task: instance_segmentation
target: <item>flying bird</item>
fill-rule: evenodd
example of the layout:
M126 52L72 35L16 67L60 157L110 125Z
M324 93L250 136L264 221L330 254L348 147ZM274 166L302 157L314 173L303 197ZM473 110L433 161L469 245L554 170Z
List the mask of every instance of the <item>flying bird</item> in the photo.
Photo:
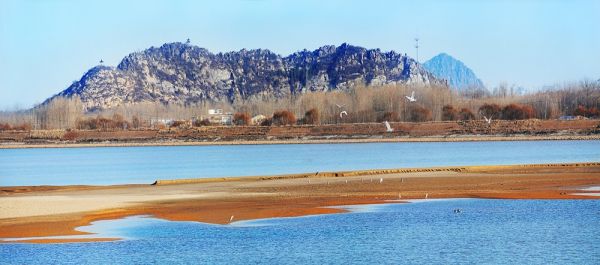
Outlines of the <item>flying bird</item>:
M483 116L485 121L489 124L491 124L493 115L491 115L488 119L483 113L479 112L481 113L479 114Z
M343 118L343 115L347 115L346 116L349 114L345 111L341 111L340 114L340 118Z
M103 64L104 61L101 59L99 63L102 64Z
M488 124L491 124L492 118L493 117L488 118L485 116L483 116L485 120Z
M392 129L388 121L383 122L385 123L387 133L388 132L392 132L394 131L393 127Z
M412 93L410 97L409 96L405 96L407 100L408 98L409 102L416 102L415 96L415 92L413 90Z
M342 108L346 105L345 104L343 105L335 104L337 107L341 109Z

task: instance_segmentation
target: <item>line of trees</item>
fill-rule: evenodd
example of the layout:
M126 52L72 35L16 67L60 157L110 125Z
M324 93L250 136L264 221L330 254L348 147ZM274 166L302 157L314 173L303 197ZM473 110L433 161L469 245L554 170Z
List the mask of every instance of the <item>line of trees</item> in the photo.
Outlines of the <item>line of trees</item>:
M341 91L316 92L292 95L282 98L260 97L230 102L218 102L206 101L188 105L166 104L154 102L129 103L114 108L88 113L79 98L56 98L29 110L0 112L0 130L57 129L75 128L80 129L127 129L146 128L151 126L151 120L169 119L179 121L195 119L193 126L205 126L209 124L206 118L209 109L222 109L236 113L233 118L233 125L250 125L251 118L260 114L268 116L263 125L358 123L389 121L393 122L410 121L414 122L433 121L447 121L481 119L483 116L507 120L536 118L541 119L555 119L564 115L582 116L590 118L600 118L600 82L582 81L577 83L558 86L530 94L515 93L512 89L502 88L490 95L483 95L468 98L455 92L444 86L389 85L376 87L359 86L352 89ZM414 90L417 102L409 102L404 98Z

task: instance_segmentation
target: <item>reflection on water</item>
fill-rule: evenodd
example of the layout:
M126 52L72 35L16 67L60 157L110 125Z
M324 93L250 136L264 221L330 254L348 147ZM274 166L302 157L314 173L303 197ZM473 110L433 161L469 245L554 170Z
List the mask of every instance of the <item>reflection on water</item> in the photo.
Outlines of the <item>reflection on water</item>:
M129 239L133 239L126 235L128 230L150 225L154 225L160 222L167 222L169 221L153 218L149 218L149 216L140 215L138 216L131 216L120 219L95 221L89 225L76 228L75 230L91 234L77 235L54 236L38 237L8 238L0 238L1 241L18 241L36 239L80 239L103 238L120 238L124 240Z
M297 218L278 218L237 222L232 225L213 225L191 222L170 222L152 218L136 217L116 221L104 228L127 240L107 242L60 244L0 244L0 259L3 264L33 264L62 263L85 264L170 264L174 263L197 264L250 264L257 263L280 264L407 264L482 264L597 264L600 256L600 200L497 200L463 199L458 200L428 200L415 203L352 207L360 210L354 213L310 216ZM462 209L456 214L453 209Z
M0 149L0 186L32 185L102 184L151 183L157 179L267 175L348 170L412 167L546 163L579 162L600 161L600 140L591 141L544 141L403 143L328 144L258 145L230 146L175 146L153 147L67 148L33 149Z

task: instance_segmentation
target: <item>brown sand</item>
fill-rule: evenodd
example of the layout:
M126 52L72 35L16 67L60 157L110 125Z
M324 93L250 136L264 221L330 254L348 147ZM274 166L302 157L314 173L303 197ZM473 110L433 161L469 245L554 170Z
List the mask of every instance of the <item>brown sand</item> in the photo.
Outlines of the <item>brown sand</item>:
M289 176L205 180L193 183L166 185L126 185L102 187L82 186L47 187L0 187L0 238L29 237L86 234L74 228L87 225L94 221L120 218L133 215L149 215L169 220L196 221L226 225L233 214L234 221L274 217L284 217L345 212L341 208L324 208L330 206L385 203L390 200L407 199L423 199L427 193L429 198L557 199L600 199L596 196L576 195L572 193L589 193L578 189L590 186L600 186L600 163L500 166L481 166L454 168L441 168L413 170L382 170L347 172L339 172L337 177L331 173L315 175L303 174ZM23 242L38 243L73 242L72 239L36 239ZM112 239L100 238L75 240L81 242ZM77 203L81 199L86 203Z

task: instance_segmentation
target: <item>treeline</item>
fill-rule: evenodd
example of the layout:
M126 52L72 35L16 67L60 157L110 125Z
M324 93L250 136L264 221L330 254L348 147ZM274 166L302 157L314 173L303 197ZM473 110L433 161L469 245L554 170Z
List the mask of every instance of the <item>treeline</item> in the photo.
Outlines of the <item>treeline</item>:
M534 110L532 106L512 103L502 107L499 105L494 103L490 104L486 103L481 106L478 109L479 116L490 119L511 120L521 120L534 118L535 116ZM469 120L474 120L477 116L469 109L463 107L459 112L451 105L447 105L442 108L442 121Z
M392 85L377 87L360 86L353 89L341 91L316 92L293 95L283 98L262 97L230 102L215 102L207 101L188 105L166 104L151 102L128 104L105 110L93 112L86 112L85 107L78 98L57 98L29 110L0 112L0 130L59 129L120 130L157 127L154 121L171 120L171 126L203 126L210 125L208 109L220 109L233 114L233 125L251 125L253 116L262 115L266 116L256 125L271 126L294 124L323 124L380 122L384 121L397 122L403 121L412 122L468 120L488 118L509 120L522 119L556 119L562 116L579 116L589 118L600 118L600 82L583 81L578 83L557 86L534 93L527 94L513 93L497 93L467 98L443 86ZM414 90L416 102L409 102L405 96L410 95Z
M27 131L32 129L30 124L28 123L24 123L13 125L12 125L8 123L0 123L0 131L8 130Z

